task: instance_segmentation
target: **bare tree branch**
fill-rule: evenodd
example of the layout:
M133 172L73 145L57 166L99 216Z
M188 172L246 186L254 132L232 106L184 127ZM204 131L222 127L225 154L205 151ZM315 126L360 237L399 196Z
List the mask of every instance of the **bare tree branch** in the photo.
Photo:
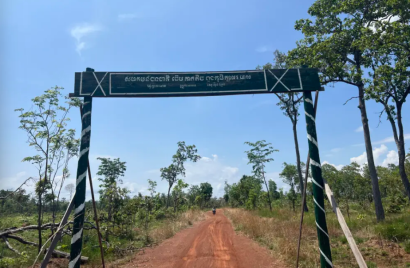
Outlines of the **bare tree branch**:
M346 101L343 105L345 105L351 100L355 98L359 98L359 96L355 96L357 97L352 97Z
M12 195L16 192L21 189L22 186L26 184L29 180L34 180L34 178L30 177L24 181L16 190L10 193L6 196L2 197L0 197L0 201L2 199L6 199L11 195Z
M21 253L17 250L12 247L8 241L6 237L2 236L4 237L2 237L8 248L12 251L19 255L21 255Z

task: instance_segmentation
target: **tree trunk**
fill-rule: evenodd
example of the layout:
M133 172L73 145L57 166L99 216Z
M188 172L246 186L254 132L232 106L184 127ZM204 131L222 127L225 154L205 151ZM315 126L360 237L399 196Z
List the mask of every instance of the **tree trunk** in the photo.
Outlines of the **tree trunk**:
M105 237L106 241L109 242L109 228L112 218L112 210L111 212L112 204L112 199L110 196L109 200L108 209L107 226Z
M267 190L268 196L269 206L271 212L272 210L271 200L270 197L269 190L265 177L264 173L263 172L263 177L265 185Z
M349 222L350 220L350 216L349 205L348 200L346 200L347 211Z
M374 161L371 141L367 114L364 97L364 85L362 84L358 86L359 94L359 104L358 108L360 109L364 136L368 165L370 175L372 184L372 190L376 216L378 221L381 221L385 219L384 209L383 208L379 186L377 173Z
M399 171L405 190L407 196L410 201L410 184L405 169L405 152L404 137L402 119L402 103L400 103L396 102L397 116L397 121L398 125L399 135L398 139L396 139L397 135L395 137L396 145L398 150L399 164ZM394 121L390 123L392 123L392 127L395 127L394 122Z
M299 179L301 193L303 193L304 189L304 185L302 173L301 168L300 154L299 149L298 142L296 125L296 121L292 121L293 127L293 131L294 137L295 147L297 162L297 167ZM304 211L308 213L308 209L306 201L304 204Z
M167 210L169 206L170 192L172 186L170 183L167 196L167 198L166 208Z
M38 210L38 242L38 254L41 250L42 244L42 232L41 228L42 222L41 223L42 207L42 200L41 190L43 189L40 189L39 197ZM40 188L41 186L41 180L40 182Z

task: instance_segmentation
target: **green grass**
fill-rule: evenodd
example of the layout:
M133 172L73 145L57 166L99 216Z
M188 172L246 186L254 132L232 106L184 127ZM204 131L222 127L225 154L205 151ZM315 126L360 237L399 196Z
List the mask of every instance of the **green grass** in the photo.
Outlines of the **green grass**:
M176 214L167 215L159 220L153 220L150 225L148 232L143 230L143 226L135 225L132 230L125 235L121 235L118 229L114 232L118 235L110 236L110 241L111 247L107 249L107 245L103 242L104 256L106 263L112 262L125 257L131 257L130 252L122 252L118 249L123 249L127 247L141 248L148 244L161 241L175 234L180 229L193 224L196 221L200 219L204 213L200 211L188 211ZM37 255L37 247L22 244L9 238L9 243L23 255L18 255L7 248L4 242L0 241L0 268L27 267L32 265ZM94 230L84 230L82 255L90 258L88 264L100 264L101 260L97 232ZM35 215L28 216L20 215L10 215L0 218L0 230L12 227L20 227L24 225L36 225L37 219ZM29 231L20 232L15 234L28 241L38 243L38 230L27 230ZM57 245L57 249L66 252L70 252L71 236L66 234ZM51 230L42 230L43 245L51 234ZM51 215L44 214L44 218L43 223L51 222ZM56 219L62 219L61 212ZM43 260L43 255L40 255L39 260Z

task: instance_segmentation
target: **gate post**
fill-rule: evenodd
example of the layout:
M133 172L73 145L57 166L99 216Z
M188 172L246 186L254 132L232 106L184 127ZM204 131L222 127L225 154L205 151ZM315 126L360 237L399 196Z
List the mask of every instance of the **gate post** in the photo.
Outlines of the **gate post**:
M333 267L331 255L330 244L326 220L326 216L324 206L324 185L322 177L321 165L320 161L318 144L317 140L314 109L314 104L312 100L312 95L310 91L304 91L303 95L307 130L307 134L310 158L310 167L312 172L313 192L313 198L315 205L315 213L316 223L319 245L321 267L324 268Z
M84 221L86 189L86 180L88 164L90 142L91 126L92 96L85 96L84 100L82 118L82 127L80 149L78 160L78 164L76 180L76 190L74 200L74 219L73 232L71 242L70 257L69 268L76 268L80 267L80 260L82 248L83 227ZM92 68L87 68L86 72L94 72Z

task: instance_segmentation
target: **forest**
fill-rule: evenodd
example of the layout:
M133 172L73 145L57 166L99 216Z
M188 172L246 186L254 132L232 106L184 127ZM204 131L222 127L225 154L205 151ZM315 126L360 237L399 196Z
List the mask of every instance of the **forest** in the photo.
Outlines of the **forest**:
M338 90L338 85L344 84L355 89L356 94L344 103L357 101L356 112L361 121L366 152L366 165L353 162L341 167L326 163L317 163L310 156L303 162L298 143L306 141L305 132L301 137L297 127L303 116L308 120L321 116L320 107L313 117L302 110L306 102L302 92L272 93L278 107L289 120L288 129L292 128L292 135L289 140L295 147L293 162L283 162L277 144L283 141L273 141L269 136L251 141L244 140L242 145L247 148L242 154L252 171L232 183L225 181L223 196L215 196L215 186L206 181L193 185L186 182L187 163L196 164L201 158L196 145L176 140L175 152L160 170L160 176L145 183L148 187L147 194L133 194L123 183L130 162L120 158L98 157L98 198L94 201L88 197L85 206L83 240L80 263L87 265L101 265L103 254L105 263L115 267L119 267L147 248L152 248L181 231L209 218L211 209L215 208L229 219L235 231L252 239L267 249L287 266L294 266L297 255L299 267L325 267L320 259L315 211L318 207L325 212L333 264L337 267L358 267L332 205L324 194L324 208L320 207L313 197L318 188L329 186L359 249L368 267L410 267L410 150L405 143L409 115L402 112L410 91L410 2L398 0L380 1L354 0L316 0L307 11L311 19L301 19L295 22L295 30L304 36L288 51L274 50L272 62L255 67L260 70L315 67L318 71L321 85ZM59 230L60 222L76 195L76 184L66 182L75 175L76 170L69 170L69 163L78 162L84 152L80 151L81 131L68 127L70 119L84 104L81 98L69 98L62 87L56 86L45 90L43 94L33 98L29 107L14 109L20 130L28 136L26 142L32 153L21 160L33 165L37 171L24 179L20 187L13 189L0 189L0 268L39 266L54 236L61 230L61 237L52 254L52 264L67 266L75 217L73 212L66 224ZM374 101L380 108L379 121L388 123L397 153L396 164L376 165L366 104ZM266 177L268 166L274 161L281 163L280 180L287 188L278 187L279 182ZM322 183L315 182L312 173L313 166L320 167ZM167 192L157 191L159 183L167 186ZM91 171L86 176L88 190ZM301 237L300 254L296 248ZM314 143L308 134L309 142Z

